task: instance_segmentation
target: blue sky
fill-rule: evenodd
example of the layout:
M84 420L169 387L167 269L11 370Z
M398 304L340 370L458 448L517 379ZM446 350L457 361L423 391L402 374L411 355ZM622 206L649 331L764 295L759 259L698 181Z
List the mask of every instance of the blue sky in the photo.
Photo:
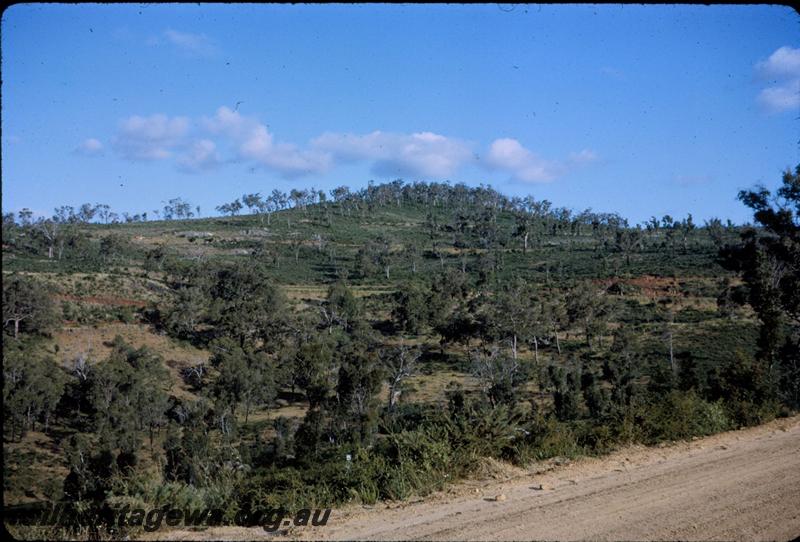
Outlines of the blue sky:
M316 5L84 5L22 4L7 9L2 16L2 205L4 213L26 207L48 215L56 205L103 201L118 211L140 212L162 207L162 202L180 195L211 215L215 206L248 192L311 187L328 190L343 183L355 188L395 178L490 184L504 193L551 200L556 206L618 212L635 222L662 215L750 219L750 213L736 199L737 191L759 182L775 188L784 169L800 163L800 38L798 13L784 6L708 6Z

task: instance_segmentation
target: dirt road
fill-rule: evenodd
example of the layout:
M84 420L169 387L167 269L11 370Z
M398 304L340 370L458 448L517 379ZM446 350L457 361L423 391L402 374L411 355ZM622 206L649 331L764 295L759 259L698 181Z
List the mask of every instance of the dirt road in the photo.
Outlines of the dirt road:
M327 526L320 528L295 528L288 537L311 539L352 539L385 540L404 539L461 540L790 540L800 536L800 416L741 431L729 432L704 439L657 448L632 447L598 459L587 459L560 466L551 463L539 465L505 480L470 481L416 503L397 505L380 505L368 510L357 506L341 511L334 510ZM214 538L259 538L266 534L255 529L210 530L202 534Z

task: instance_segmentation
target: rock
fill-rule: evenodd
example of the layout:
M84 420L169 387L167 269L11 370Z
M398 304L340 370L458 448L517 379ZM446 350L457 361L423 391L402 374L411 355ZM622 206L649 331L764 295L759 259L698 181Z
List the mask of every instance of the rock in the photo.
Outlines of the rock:
M287 400L283 399L277 399L275 402L275 404L279 407L285 407L289 405L289 403Z
M499 494L495 496L494 500L497 502L503 502L507 500L507 498L505 494Z

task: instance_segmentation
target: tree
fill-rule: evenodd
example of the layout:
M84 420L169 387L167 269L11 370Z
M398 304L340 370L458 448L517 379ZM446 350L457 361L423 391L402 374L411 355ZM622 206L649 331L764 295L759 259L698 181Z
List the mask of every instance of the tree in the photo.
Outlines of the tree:
M197 329L197 326L207 318L210 301L206 296L202 289L194 286L183 287L178 290L174 304L167 314L165 320L166 327L173 335L183 339L189 339L193 337Z
M63 238L63 225L55 219L39 219L36 224L38 230L44 238L47 244L48 252L48 259L52 259L54 256L54 251L56 246Z
M25 227L30 226L33 222L33 213L29 208L24 208L18 212L19 220L21 225Z
M399 329L408 334L419 334L427 323L429 310L429 295L415 282L409 282L399 289L394 295L395 306L392 312L392 318Z
M185 219L192 218L194 214L191 209L192 207L191 203L180 198L174 198L169 200L163 209L163 216L165 220L178 219Z
M742 244L722 250L722 255L727 267L741 272L749 291L749 301L761 321L758 358L766 367L766 372L784 400L795 407L800 406L800 370L797 353L800 349L800 164L793 170L783 172L782 185L774 195L763 186L739 192L739 199L754 212L754 219L761 229L749 229L742 233Z
M518 278L504 288L497 290L491 302L490 312L487 316L489 327L494 329L494 334L508 339L511 345L513 359L517 360L518 344L518 338L527 339L531 330L531 313L530 296L527 288L523 280Z
M582 407L583 399L581 391L581 375L579 367L567 372L561 367L551 365L547 367L550 374L549 378L554 385L553 399L554 401L554 413L558 419L564 421L576 419L580 417Z
M696 228L691 214L688 214L686 219L682 221L679 225L679 229L681 240L683 253L686 254L688 249L687 248L688 240L693 233Z
M725 229L720 218L713 217L705 222L705 230L718 250L719 250L724 246Z
M335 386L335 371L337 364L335 360L331 342L326 340L322 337L313 337L308 340L304 341L295 348L292 361L292 384L297 386L305 392L311 410L319 409L330 397Z
M638 391L637 381L641 375L641 362L635 342L636 338L630 328L623 326L615 330L609 356L605 361L603 369L607 380L612 383L611 399L620 411L631 406L634 397ZM668 371L668 375L673 375L672 371Z
M262 199L259 193L254 193L250 194L244 194L241 199L241 202L247 207L249 212L252 214L254 210L259 211L262 205Z
M288 240L294 254L295 260L296 262L299 261L299 255L302 248L304 244L304 240L299 233L294 233L290 235Z
M145 256L144 267L145 271L161 271L167 259L167 254L163 246L159 245L148 251Z
M154 432L166 422L165 414L168 397L166 391L171 384L169 374L164 365L162 358L146 347L135 349L127 343L118 335L112 342L112 350L105 362L96 365L90 373L90 393L93 410L94 431L100 436L102 442L111 449L119 448L133 460L140 445L140 433L145 430L149 433L151 449L154 438Z
M46 334L51 330L56 321L55 306L49 294L49 288L35 279L15 273L3 281L3 325L4 331L12 325L14 338L18 340L20 332Z
M331 334L335 325L341 326L344 331L349 332L361 317L362 313L360 305L350 289L342 282L336 282L329 288L326 301L320 307L324 324L328 329Z
M379 269L383 270L387 280L390 278L390 269L392 262L390 243L385 237L379 237L369 241L358 251L356 262L356 268L360 275L365 277L375 273Z
M520 212L522 213L517 213L515 217L516 225L514 232L514 236L523 239L523 253L526 253L528 248L528 241L532 225L532 217L526 212Z
M215 283L211 289L211 297L215 302L214 312L217 316L211 320L216 326L217 335L235 338L243 348L246 343L258 340L269 346L271 340L277 336L283 328L285 300L283 294L264 274L263 270L243 262L218 270L215 275Z
M419 261L419 248L417 244L411 243L405 247L403 253L403 257L410 263L411 267L412 274L416 274Z
M605 330L611 314L611 305L605 297L603 291L594 286L589 282L583 282L570 290L567 296L567 312L570 322L580 324L583 329L588 347L591 346L592 339L601 335Z
M503 354L499 347L493 345L487 349L474 350L470 352L471 366L471 373L479 381L482 391L488 399L493 407L503 404L513 406L517 401L519 388L529 380L530 376L517 359L511 358Z
M376 352L357 340L349 344L343 352L338 373L335 402L332 406L334 438L334 442L348 442L365 445L369 444L377 429L377 422L379 403L377 396L385 377L384 368L380 363Z
M231 339L222 339L212 344L213 355L211 359L211 364L219 369L219 376L215 382L213 394L216 398L226 404L231 405L234 416L237 405L242 404L245 410L244 420L246 424L252 407L269 403L275 399L277 392L275 376L276 372L271 361L263 351L256 350L249 346L244 348Z
M418 349L409 347L402 343L396 347L384 350L381 355L382 362L386 370L389 389L388 408L391 412L395 407L402 392L402 385L407 378L413 375L416 369L416 365L421 353Z
M237 215L241 210L243 206L239 199L237 199L232 202L223 204L216 207L216 210L221 213L231 216Z
M121 235L117 234L110 234L103 237L100 242L99 254L103 261L107 263L116 259L130 249L130 245L127 239Z
M615 243L616 248L625 255L626 261L626 266L630 267L630 259L631 253L637 250L640 250L642 245L642 234L641 230L637 228L634 229L628 228L617 230L616 234Z
M46 433L51 419L64 392L66 377L53 360L27 354L20 350L10 347L3 350L3 400L5 416L4 429L9 432L12 440L17 436L21 438L27 430L35 430L35 423L40 420L43 422Z

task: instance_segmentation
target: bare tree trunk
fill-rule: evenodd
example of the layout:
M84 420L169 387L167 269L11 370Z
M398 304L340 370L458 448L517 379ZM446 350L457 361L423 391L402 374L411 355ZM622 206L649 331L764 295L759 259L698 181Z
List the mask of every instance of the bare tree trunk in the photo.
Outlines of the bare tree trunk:
M534 347L535 361L538 365L539 360L538 351L538 339L535 335L533 338L534 342Z
M673 335L671 329L669 332L669 348L670 362L671 370L674 375L675 372L674 354L673 345Z

